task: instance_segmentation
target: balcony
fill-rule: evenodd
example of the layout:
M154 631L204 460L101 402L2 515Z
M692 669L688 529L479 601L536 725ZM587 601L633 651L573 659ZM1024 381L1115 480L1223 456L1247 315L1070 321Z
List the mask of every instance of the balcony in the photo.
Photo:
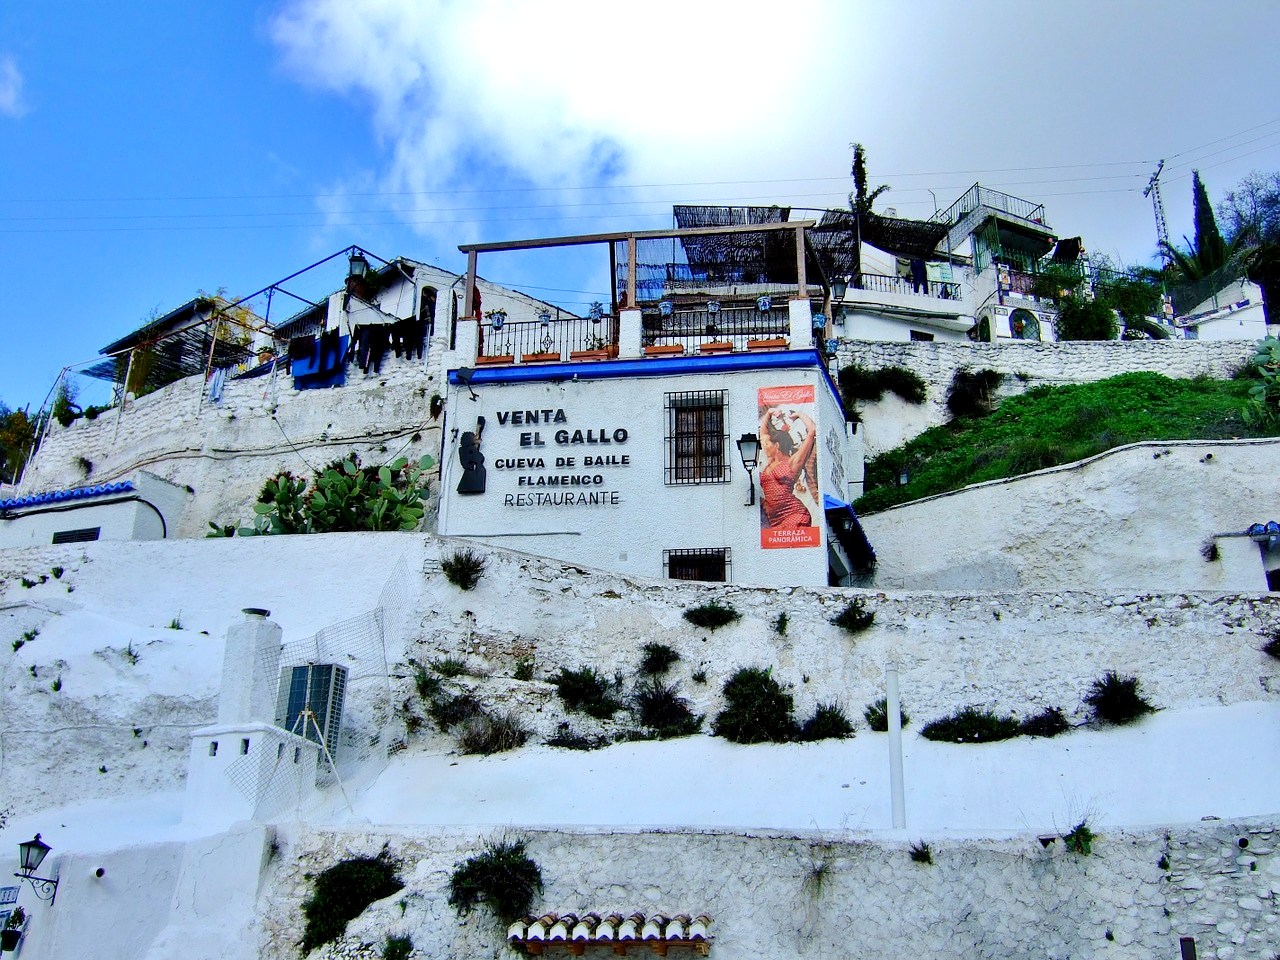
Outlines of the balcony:
M510 321L490 313L479 323L479 348L476 363L487 364L554 362L565 360L600 360L617 357L617 317L602 316L598 319L575 317L526 321Z
M948 226L948 243L952 248L957 247L971 234L989 222L995 225L1002 248L1022 250L1037 258L1044 255L1057 241L1046 221L1043 205L975 184L948 208L935 214L932 219Z
M846 296L846 300L850 299L849 294L865 291L915 297L925 297L944 300L957 300L961 298L960 286L957 282L935 281L914 282L911 278L885 275L864 272Z

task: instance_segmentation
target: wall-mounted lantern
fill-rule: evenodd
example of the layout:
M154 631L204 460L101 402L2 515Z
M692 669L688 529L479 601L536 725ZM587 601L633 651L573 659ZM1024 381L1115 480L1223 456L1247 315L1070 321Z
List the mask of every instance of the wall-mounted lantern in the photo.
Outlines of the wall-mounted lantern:
M38 899L47 900L52 907L56 895L59 880L40 877L34 873L40 866L51 847L41 841L41 836L38 832L32 840L19 844L20 858L20 872L14 875L20 879L29 881Z
M719 300L711 300L707 302L706 308L709 314L715 316L720 310L721 306Z
M370 266L368 261L361 250L353 248L353 252L349 255L349 267L348 278L363 279L367 274Z
M840 277L832 281L832 290L833 298L838 302L843 301L847 292L848 283L846 278Z
M751 506L755 504L755 488L752 474L758 462L759 444L759 439L757 435L752 433L743 433L737 441L737 445L744 467L748 473L750 496L746 505Z

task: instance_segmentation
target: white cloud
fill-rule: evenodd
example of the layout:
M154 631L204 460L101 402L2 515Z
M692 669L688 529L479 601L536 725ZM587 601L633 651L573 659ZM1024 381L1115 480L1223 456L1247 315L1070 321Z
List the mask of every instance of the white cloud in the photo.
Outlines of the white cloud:
M17 118L22 116L28 111L23 98L23 78L14 59L10 55L0 56L0 115Z

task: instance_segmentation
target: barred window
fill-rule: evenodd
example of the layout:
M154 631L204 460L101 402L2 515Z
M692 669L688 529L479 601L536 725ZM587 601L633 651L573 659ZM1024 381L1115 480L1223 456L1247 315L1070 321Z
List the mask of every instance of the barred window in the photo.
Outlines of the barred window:
M673 549L664 551L664 575L670 579L716 582L728 582L729 578L731 553L729 548L704 548L700 549Z
M665 482L671 484L721 483L729 481L729 463L726 457L727 439L725 432L726 390L669 393L665 395L667 420Z

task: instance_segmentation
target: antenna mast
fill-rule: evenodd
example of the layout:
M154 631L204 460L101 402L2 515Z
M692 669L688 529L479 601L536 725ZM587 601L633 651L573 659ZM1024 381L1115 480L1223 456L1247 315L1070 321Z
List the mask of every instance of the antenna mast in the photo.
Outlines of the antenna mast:
M1169 240L1163 203L1159 187L1159 178L1165 162L1162 158L1143 193L1144 197L1152 196L1159 248L1162 259L1166 266L1172 261L1169 252Z

